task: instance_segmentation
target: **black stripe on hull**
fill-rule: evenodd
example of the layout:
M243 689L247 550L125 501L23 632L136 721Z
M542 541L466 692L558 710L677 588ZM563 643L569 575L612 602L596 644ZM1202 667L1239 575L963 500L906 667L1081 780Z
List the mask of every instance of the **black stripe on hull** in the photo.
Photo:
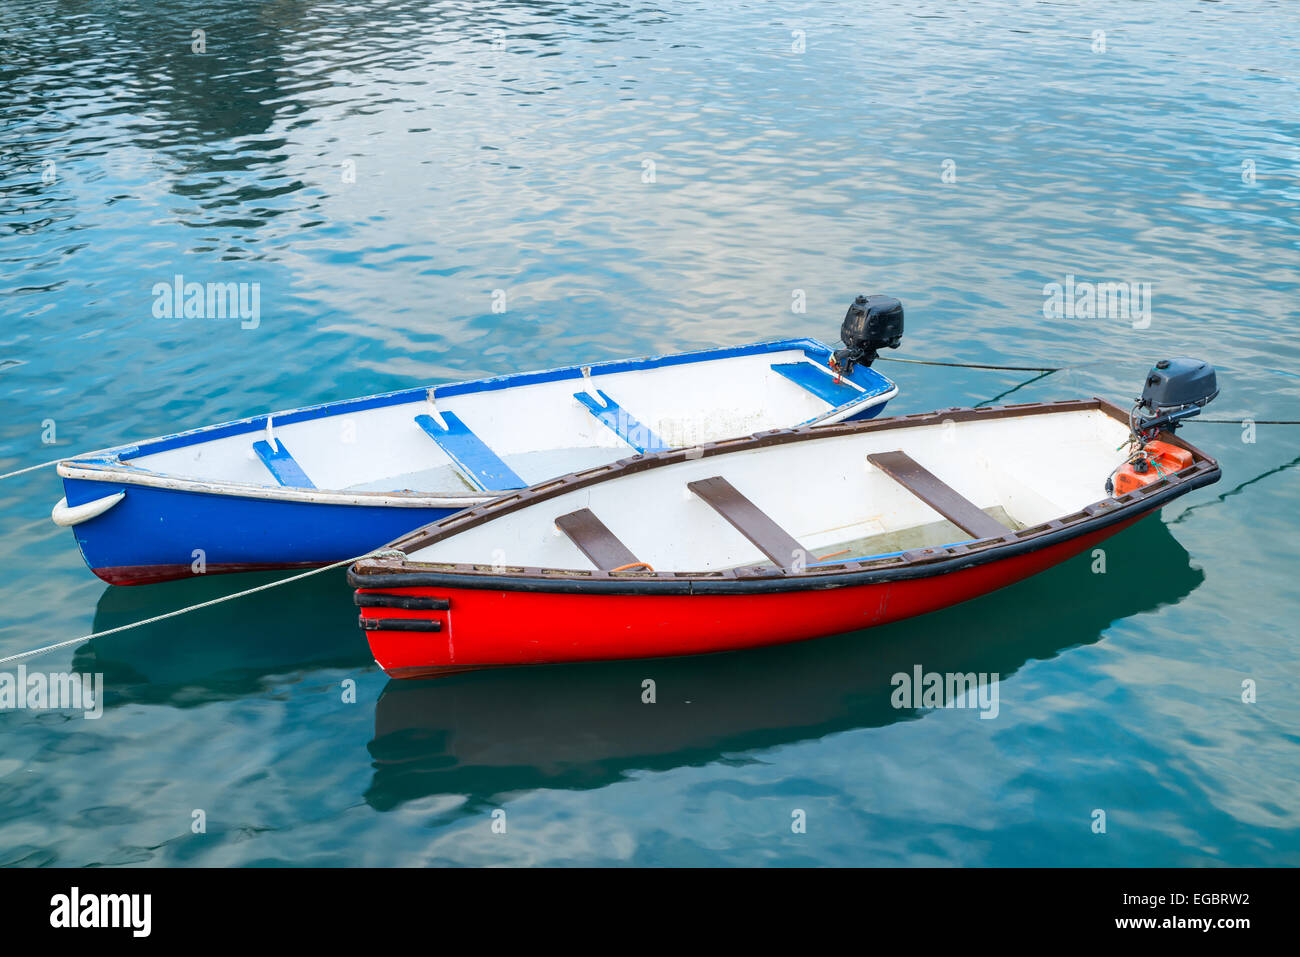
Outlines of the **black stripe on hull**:
M450 609L450 602L446 599L432 597L382 594L364 594L359 592L354 594L354 603L361 607L386 608L395 608L405 610L435 610L444 611Z
M366 631L401 631L424 632L440 632L442 627L441 621L429 619L415 618L377 619L360 616L359 621L361 628Z

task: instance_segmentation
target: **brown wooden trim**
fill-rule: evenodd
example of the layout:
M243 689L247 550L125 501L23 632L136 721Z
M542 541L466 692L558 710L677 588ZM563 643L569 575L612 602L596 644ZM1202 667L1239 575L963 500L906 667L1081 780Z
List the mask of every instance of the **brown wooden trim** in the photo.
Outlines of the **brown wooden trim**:
M942 424L946 421L963 422L1062 412L1099 410L1127 422L1127 413L1105 400L1094 398L977 408L954 408L882 419L775 430L708 443L686 449L675 449L643 456L631 456L614 462L546 481L532 488L510 493L418 529L394 541L387 547L409 553L433 543L454 532L459 532L496 517L554 496L587 487L612 477L637 473L687 460L696 460L722 454L817 439Z
M939 514L976 539L999 538L1011 530L985 513L978 507L902 451L868 454L867 460Z
M388 547L408 553L518 509L613 478L696 459L793 442L955 422L1067 412L1097 410L1127 425L1128 411L1104 399L1093 398L976 409L956 408L889 418L772 431L681 449L628 458L545 482L474 507L409 533ZM1196 457L1192 467L1118 498L1104 499L1090 507L1102 511L1061 516L1041 525L1023 529L1002 540L986 540L947 548L941 554L978 556L1011 548L1026 539L1053 538L1064 532L1076 534L1117 512L1145 509L1149 501L1166 499L1169 486L1186 482L1194 487L1218 480L1219 464L1195 446L1179 440ZM595 571L590 585L653 587L674 591L691 591L693 584L723 583L739 578L756 581L793 575L787 568L743 569L714 572L625 572L614 575ZM457 563L407 564L406 560L367 559L352 566L348 579L361 588L369 575L380 582L425 568L438 568L450 580L484 578L481 566ZM935 559L910 561L890 557L819 566L796 576L813 581L914 564L926 565ZM542 581L562 581L556 573L534 568L508 568L502 575L486 576L501 582L514 581L546 587ZM568 573L574 580L583 574Z
M940 548L912 550L904 556L882 556L808 568L798 572L769 565L705 572L672 572L653 574L587 573L536 568L509 568L496 575L483 566L441 563L365 562L352 566L347 579L354 588L459 588L579 594L634 595L746 594L832 588L929 576L991 562L1043 548L1118 523L1135 520L1187 492L1219 481L1220 467L1207 461L1118 498L1103 500L1073 514L1014 532L1000 539L987 539Z
M555 524L583 553L598 569L608 570L638 563L638 559L610 530L592 511L584 508L555 518Z
M724 478L716 476L686 484L687 488L703 500L773 562L783 568L793 567L808 555L807 550L770 517L740 492Z

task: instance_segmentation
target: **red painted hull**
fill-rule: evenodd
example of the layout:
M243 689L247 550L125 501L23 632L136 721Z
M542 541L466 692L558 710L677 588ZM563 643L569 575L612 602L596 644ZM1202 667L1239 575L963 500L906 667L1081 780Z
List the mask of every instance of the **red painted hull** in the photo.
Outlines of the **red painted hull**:
M382 594L447 599L450 607L442 612L366 605L364 596L380 590L357 590L362 619L416 619L439 622L440 631L369 630L368 639L376 662L392 677L421 677L483 667L702 654L758 647L848 632L924 614L992 592L1054 566L1141 519L1141 515L1032 551L939 575L839 587L739 594L619 595L446 587L384 588Z

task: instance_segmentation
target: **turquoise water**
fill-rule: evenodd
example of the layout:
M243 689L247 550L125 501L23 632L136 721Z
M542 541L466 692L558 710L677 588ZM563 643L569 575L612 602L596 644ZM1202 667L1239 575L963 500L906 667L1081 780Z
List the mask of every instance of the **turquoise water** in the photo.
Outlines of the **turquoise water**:
M1072 369L1016 389L1007 402L1098 395L1128 400L1151 360L1168 353L1204 356L1221 367L1215 418L1300 419L1300 114L1300 10L1292 3L738 3L282 3L11 0L0 7L0 472L69 454L273 409L450 379L778 336L832 337L854 293L888 292L907 305L906 356ZM1085 555L1027 583L920 620L800 645L710 658L482 672L429 683L390 684L371 662L341 573L29 660L29 668L103 672L107 707L98 721L63 712L0 711L0 864L644 864L1121 865L1300 864L1300 670L1296 646L1300 428L1196 424L1187 433L1223 463L1224 479L1111 540L1103 575ZM235 576L115 591L93 577L47 513L62 491L50 470L0 482L0 656L158 614L276 576ZM999 673L1000 713L892 708L892 674L924 670ZM887 363L904 390L895 412L988 402L1024 380L1012 374ZM186 281L260 283L258 321L155 318L153 285ZM1150 320L1044 316L1044 286L1069 278L1150 284ZM641 704L643 679L657 681L658 704Z

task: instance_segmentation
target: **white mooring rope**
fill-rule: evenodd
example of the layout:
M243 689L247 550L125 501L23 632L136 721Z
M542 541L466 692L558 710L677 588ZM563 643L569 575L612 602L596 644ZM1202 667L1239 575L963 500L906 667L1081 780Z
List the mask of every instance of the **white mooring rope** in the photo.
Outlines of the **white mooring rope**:
M19 475L56 465L60 462L65 460L66 457L62 458L24 468L0 475L0 480L4 480Z
M112 447L105 448L73 455L66 455L56 459L23 468L0 475L0 481L13 477L57 465L61 462L74 458L84 458L100 454L109 451Z
M340 561L286 578L189 606L146 619L99 632L18 653L0 659L0 666L58 649L132 629L182 615L190 612L263 591L348 565L368 557L380 557L393 550L381 549L370 553Z

